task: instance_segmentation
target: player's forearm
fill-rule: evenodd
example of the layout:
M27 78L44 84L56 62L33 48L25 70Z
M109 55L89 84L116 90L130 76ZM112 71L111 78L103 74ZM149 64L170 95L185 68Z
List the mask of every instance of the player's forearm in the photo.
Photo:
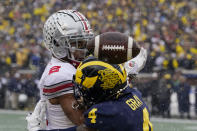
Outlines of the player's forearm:
M72 122L73 123L76 125L78 125L82 124L84 120L83 115L83 111L77 109L73 109L72 106L72 104L75 100L73 96L73 94L67 94L65 95L60 97L59 100L61 106L65 114Z
M83 112L79 110L75 110L71 109L72 111L64 113L68 116L68 117L75 125L79 125L83 123L84 121Z

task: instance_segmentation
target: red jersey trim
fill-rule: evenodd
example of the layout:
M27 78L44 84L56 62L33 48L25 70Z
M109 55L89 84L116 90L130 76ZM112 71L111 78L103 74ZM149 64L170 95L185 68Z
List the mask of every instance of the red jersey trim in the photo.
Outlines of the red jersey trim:
M56 88L49 89L43 88L43 92L46 93L54 93L58 91L62 90L66 88L72 87L73 85L73 83L68 83L60 86L54 87Z

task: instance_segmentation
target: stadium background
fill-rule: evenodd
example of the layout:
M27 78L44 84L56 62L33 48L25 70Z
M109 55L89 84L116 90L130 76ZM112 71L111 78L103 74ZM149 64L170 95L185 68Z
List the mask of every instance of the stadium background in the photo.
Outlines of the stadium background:
M1 112L8 110L20 110L31 111L39 97L39 92L37 84L46 64L49 59L50 55L42 43L42 29L45 21L49 15L61 9L74 9L79 11L85 15L90 22L95 35L108 31L118 31L133 36L138 43L147 49L149 54L146 66L143 71L139 74L139 78L134 85L141 91L143 96L150 108L153 117L168 117L186 119L196 119L197 107L197 30L197 0L188 1L184 0L95 0L42 0L0 0L0 63L1 67L0 74L0 104ZM0 113L0 119L3 120L5 113ZM26 98L24 94L27 96L27 102L22 102ZM0 125L4 125L1 121ZM0 126L0 130L4 129Z

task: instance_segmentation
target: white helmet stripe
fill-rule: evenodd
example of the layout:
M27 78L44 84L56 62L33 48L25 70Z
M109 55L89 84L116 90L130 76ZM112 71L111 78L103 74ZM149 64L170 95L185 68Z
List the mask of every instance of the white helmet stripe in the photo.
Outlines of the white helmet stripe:
M99 45L100 41L99 43L100 39L100 35L99 35L95 37L95 45L94 52L94 56L98 58L99 49Z
M129 60L133 57L132 54L133 40L133 38L131 37L128 38L128 43L127 56L127 60Z

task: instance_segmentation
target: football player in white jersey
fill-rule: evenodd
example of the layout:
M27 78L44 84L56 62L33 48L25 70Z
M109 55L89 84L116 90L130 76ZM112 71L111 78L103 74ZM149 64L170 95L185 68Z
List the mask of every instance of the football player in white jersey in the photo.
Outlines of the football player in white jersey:
M57 129L64 129L69 128L75 125L80 125L83 121L82 112L79 110L73 109L72 106L75 101L73 94L72 82L72 78L76 71L76 67L77 67L80 61L84 59L87 52L86 47L87 41L91 39L94 36L90 27L88 20L80 12L73 10L60 10L50 16L47 20L44 25L43 33L44 37L44 42L47 49L51 52L52 56L51 60L46 67L44 73L43 73L39 84L41 101L38 103L36 107L38 107L42 104L42 108L35 108L34 112L26 118L28 123L28 127L27 127L29 131L34 131L42 129L45 129L45 127L32 127L38 124L43 124L43 115L39 116L40 110L42 113L46 111L46 130ZM43 106L46 105L46 108Z

